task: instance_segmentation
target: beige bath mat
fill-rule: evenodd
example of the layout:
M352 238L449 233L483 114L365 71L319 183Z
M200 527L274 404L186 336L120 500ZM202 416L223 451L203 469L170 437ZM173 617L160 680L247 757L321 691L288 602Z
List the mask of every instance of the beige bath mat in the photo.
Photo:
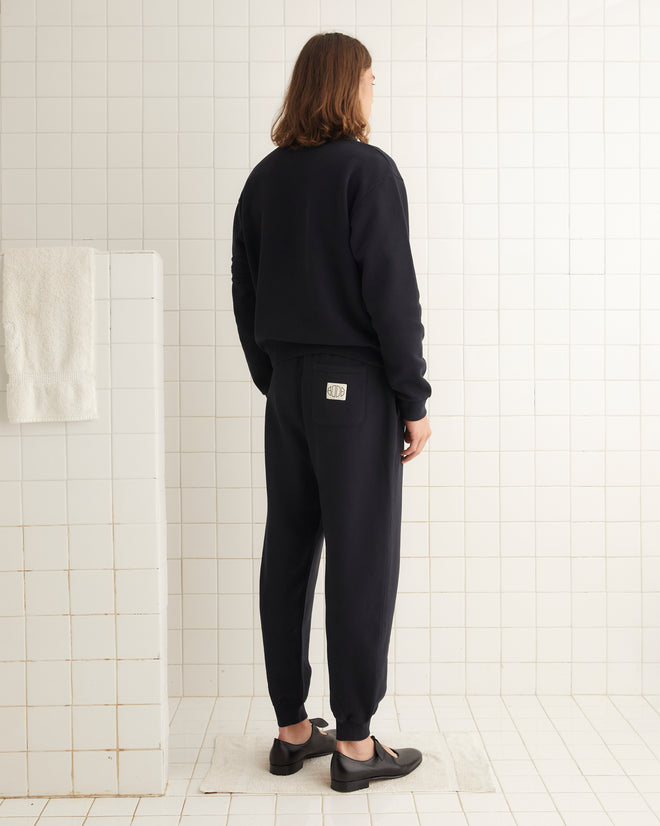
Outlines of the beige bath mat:
M491 792L496 790L495 779L478 735L473 732L449 732L407 731L379 735L378 739L395 750L399 747L415 747L421 750L423 755L422 763L410 774L400 778L371 781L369 787L363 793L396 793L406 791L444 792L449 791ZM269 770L269 753L273 739L263 735L217 734L211 765L200 786L200 791L207 793L349 794L333 791L330 786L330 770L331 754L307 759L299 772L287 776L272 775Z

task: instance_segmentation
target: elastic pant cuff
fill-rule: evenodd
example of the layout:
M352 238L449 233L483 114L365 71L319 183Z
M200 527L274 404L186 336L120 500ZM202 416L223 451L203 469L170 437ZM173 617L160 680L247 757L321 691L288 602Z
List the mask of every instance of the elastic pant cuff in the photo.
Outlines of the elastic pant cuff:
M336 721L336 740L363 740L370 736L370 721L362 723L343 721Z
M278 707L276 710L276 718L279 727L284 727L294 725L306 719L308 717L304 704L294 707Z

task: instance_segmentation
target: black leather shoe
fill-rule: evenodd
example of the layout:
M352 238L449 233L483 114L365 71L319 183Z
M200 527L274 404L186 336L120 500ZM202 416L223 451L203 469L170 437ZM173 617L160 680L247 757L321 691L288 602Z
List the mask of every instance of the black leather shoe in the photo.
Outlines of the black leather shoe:
M322 718L309 718L312 725L312 732L308 740L300 744L292 744L275 737L270 752L270 772L277 775L288 775L299 771L303 766L304 759L330 754L336 749L336 729L331 729L325 734L319 732L319 728L324 728L329 724Z
M352 759L338 751L334 751L331 762L331 788L336 791L347 792L368 788L370 780L389 779L407 775L417 768L422 761L422 752L416 748L410 747L398 749L392 749L398 756L394 757L382 746L375 736L371 735L374 742L375 753L372 758L365 760Z

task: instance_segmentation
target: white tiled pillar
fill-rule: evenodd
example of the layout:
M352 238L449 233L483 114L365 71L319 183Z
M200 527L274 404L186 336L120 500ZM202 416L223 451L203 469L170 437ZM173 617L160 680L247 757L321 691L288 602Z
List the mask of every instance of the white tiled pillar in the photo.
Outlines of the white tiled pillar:
M167 781L168 714L166 672L167 607L164 460L162 258L154 251L96 253L97 387L100 419L80 422L11 424L7 420L4 339L0 348L0 796L163 794Z

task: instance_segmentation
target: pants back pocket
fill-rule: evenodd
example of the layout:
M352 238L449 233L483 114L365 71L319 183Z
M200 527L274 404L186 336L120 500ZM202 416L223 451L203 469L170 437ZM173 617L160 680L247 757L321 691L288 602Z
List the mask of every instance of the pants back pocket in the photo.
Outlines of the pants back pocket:
M365 416L366 398L367 366L357 361L342 357L325 356L313 365L312 388L312 417L315 423L322 425L341 426L353 426L361 424Z

